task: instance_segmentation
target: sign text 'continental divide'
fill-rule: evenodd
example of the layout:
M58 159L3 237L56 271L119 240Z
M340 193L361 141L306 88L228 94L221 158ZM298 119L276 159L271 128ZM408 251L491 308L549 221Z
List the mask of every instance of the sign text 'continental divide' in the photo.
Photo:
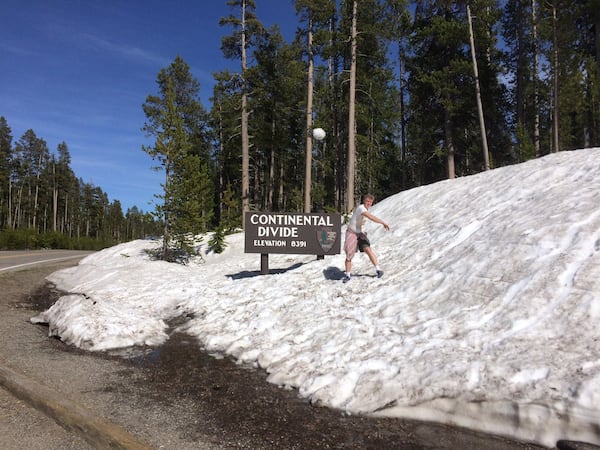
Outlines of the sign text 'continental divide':
M340 253L341 218L340 214L312 214L247 212L245 219L246 226L245 235L245 253L263 253L316 254L314 255L336 254Z

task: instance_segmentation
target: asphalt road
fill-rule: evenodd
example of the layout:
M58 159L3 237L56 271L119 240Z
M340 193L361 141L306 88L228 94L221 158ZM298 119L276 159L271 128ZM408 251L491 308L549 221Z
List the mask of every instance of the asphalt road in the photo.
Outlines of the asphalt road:
M50 264L54 264L59 262L72 260L74 261L94 252L88 251L64 250L22 250L17 251L0 251L0 273L10 271L21 270L35 265Z

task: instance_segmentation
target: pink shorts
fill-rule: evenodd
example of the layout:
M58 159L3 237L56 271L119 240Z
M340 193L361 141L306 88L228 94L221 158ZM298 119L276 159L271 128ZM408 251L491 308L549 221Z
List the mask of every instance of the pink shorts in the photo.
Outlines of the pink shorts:
M367 247L370 247L370 243L367 237L366 233L355 233L352 229L347 229L346 233L346 237L344 246L344 250L346 254L346 260L352 260L358 248L363 253Z
M358 241L358 236L355 232L350 229L346 229L346 236L344 246L344 250L346 254L346 259L351 261L357 251Z

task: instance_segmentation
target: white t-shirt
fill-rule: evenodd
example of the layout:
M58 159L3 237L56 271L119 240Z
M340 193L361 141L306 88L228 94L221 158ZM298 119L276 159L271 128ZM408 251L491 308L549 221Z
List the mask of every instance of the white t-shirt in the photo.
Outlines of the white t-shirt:
M363 214L368 211L364 204L360 204L355 210L348 224L348 228L356 233L363 233L363 226L366 220Z

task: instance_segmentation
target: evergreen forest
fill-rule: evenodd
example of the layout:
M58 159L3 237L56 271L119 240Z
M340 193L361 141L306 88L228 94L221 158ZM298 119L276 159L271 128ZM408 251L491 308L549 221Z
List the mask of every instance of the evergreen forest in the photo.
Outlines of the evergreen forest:
M51 248L96 250L122 242L155 234L161 231L153 215L133 207L124 214L118 199L111 202L101 188L77 178L70 166L71 158L66 142L59 143L55 152L51 152L45 140L29 129L14 144L11 129L5 117L0 116L0 249Z
M285 41L278 25L266 29L261 22L260 0L223 0L229 5L230 15L221 18L223 57L232 61L237 69L214 72L215 86L207 108L199 98L200 85L181 56L157 74L157 91L149 94L142 106L147 121L139 126L153 144L142 147L164 173L163 193L152 214L132 208L124 214L117 199L110 204L101 189L79 180L71 170L67 143L60 144L54 155L31 129L13 144L7 120L0 118L0 229L4 234L21 230L75 241L88 238L104 245L160 233L168 244L184 245L186 235L214 231L218 237L242 227L245 210L300 212L350 212L365 192L381 199L406 189L526 161L553 152L600 146L600 3L596 0L294 0L298 29L292 42ZM313 139L312 129L323 128L327 134L323 140Z

